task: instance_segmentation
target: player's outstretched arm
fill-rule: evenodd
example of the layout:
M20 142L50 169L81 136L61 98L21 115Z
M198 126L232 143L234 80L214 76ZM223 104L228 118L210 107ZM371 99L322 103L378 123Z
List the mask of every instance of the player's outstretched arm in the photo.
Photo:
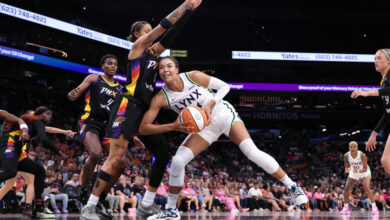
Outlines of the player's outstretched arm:
M178 21L184 13L188 10L193 10L197 8L201 4L202 0L186 0L185 2L172 12L168 16L161 20L160 24L158 25L148 33L142 36L135 41L133 46L129 53L128 58L130 60L135 59L139 57L144 53L147 48L152 46L153 42L159 38L162 34ZM158 54L160 54L160 49L158 49Z
M93 74L88 76L87 76L79 86L69 92L67 96L70 101L74 101L78 98L88 89L91 84L97 80L98 76L99 75Z

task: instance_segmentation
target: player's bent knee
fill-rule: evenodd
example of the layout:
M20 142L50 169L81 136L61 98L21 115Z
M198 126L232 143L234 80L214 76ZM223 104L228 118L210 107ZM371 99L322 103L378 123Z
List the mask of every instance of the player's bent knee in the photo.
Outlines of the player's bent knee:
M93 152L89 152L89 156L88 160L89 160L93 163L95 164L99 162L99 161L102 157L102 152L100 151L91 151Z
M271 174L275 173L278 169L279 165L273 157L257 148L252 139L246 139L240 143L239 147L242 152L246 156L252 161L262 168L268 173Z
M183 162L182 158L181 157L176 155L172 159L171 170L171 174L176 175L177 175L184 169L185 165Z

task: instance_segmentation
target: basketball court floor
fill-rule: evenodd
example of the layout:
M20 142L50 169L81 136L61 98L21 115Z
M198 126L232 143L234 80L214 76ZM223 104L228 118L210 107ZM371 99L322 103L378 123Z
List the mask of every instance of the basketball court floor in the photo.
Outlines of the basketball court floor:
M182 220L250 220L260 219L275 220L280 219L289 220L328 220L332 219L351 220L368 220L390 219L390 212L380 212L379 215L371 215L371 213L367 211L354 211L349 214L351 215L341 215L337 212L309 212L304 211L300 212L280 212L258 213L219 213L221 212L213 213L202 212L198 213L191 212L187 213L182 213ZM20 214L0 214L0 220L17 219L29 219ZM125 214L115 214L114 217L115 220L143 220L143 218L132 216ZM79 220L79 214L64 214L62 215L57 215L55 219L58 220Z

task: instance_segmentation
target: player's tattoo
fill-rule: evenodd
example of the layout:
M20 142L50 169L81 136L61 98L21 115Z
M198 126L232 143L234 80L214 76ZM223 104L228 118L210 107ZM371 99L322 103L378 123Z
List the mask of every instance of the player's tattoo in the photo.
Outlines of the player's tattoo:
M127 149L127 147L123 145L117 144L113 145L118 148Z
M98 178L96 181L95 188L98 188L100 186L100 182Z

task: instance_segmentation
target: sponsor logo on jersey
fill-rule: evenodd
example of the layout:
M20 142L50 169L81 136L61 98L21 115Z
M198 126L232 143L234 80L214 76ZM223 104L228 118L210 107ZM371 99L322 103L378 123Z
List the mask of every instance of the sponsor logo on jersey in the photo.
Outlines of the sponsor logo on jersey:
M123 122L124 120L125 122L125 117L121 116L117 116L116 120L114 122L112 127L115 128L115 127L119 127Z

